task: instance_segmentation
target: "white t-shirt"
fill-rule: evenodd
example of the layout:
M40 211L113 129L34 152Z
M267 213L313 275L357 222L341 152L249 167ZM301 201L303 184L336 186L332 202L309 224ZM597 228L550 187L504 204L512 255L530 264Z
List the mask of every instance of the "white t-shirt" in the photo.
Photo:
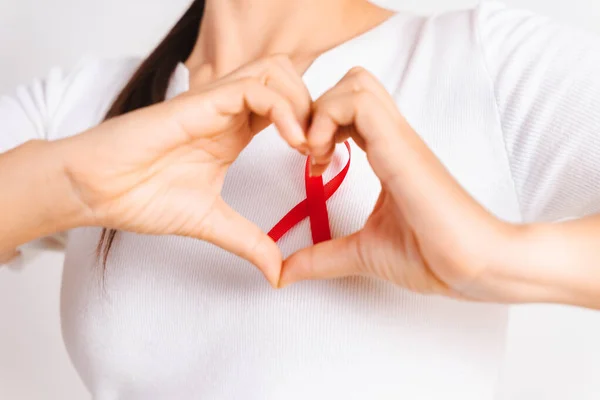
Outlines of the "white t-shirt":
M337 399L492 400L503 356L508 309L504 305L474 304L413 294L384 282L361 278L301 283L280 291L272 290L259 273L246 262L207 243L181 237L157 237L120 233L111 251L104 279L95 254L100 228L82 228L69 232L62 291L62 325L66 346L78 372L97 400L249 399ZM484 2L479 8L426 17L400 13L378 27L321 55L305 74L305 81L314 98L333 85L353 66L362 65L378 77L396 100L400 110L452 173L474 197L497 216L512 222L556 220L600 211L600 39L525 12L508 10L497 2ZM0 99L0 152L34 138L54 139L75 134L101 122L113 99L137 67L138 59L89 62L68 73L55 69L46 79L18 89L15 96ZM267 232L304 197L303 156L291 151L271 127L257 136L231 168L222 194L228 203ZM362 152L354 145L352 165L345 183L328 203L333 236L341 236L360 229L378 197L379 184ZM279 242L285 255L312 244L308 221L303 222ZM169 89L169 98L188 89L188 73L182 64L175 71ZM347 153L339 148L329 178L343 165Z

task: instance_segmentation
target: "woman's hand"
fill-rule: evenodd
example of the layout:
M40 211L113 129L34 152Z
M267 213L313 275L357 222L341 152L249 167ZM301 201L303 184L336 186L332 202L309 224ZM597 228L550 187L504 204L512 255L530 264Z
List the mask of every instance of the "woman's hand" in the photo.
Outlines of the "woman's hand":
M93 225L139 233L183 235L208 241L255 263L273 285L278 281L281 266L281 255L275 243L257 227L233 211L221 198L221 191L228 168L256 134L273 122L285 140L298 151L306 152L304 130L309 118L311 99L301 79L287 58L276 56L244 67L198 91L191 91L170 101L115 118L86 133L57 144L63 147L67 163L67 172L78 197L88 211Z
M433 293L460 298L488 301L509 301L512 295L508 288L496 289L487 276L498 252L503 252L515 228L496 219L476 203L458 184L400 114L394 101L376 79L363 69L352 69L337 85L314 103L312 123L307 135L309 151L314 160L313 174L321 174L329 163L336 143L351 137L366 153L374 171L381 180L382 191L372 214L361 231L347 237L323 243L296 253L284 262L280 286L307 279L325 279L357 275L377 277L420 293Z

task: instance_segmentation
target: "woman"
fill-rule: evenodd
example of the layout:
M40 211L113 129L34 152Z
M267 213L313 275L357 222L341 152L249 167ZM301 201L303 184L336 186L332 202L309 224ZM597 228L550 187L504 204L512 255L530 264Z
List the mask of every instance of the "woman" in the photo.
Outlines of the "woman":
M600 271L595 266L597 217L554 225L546 222L591 215L599 211L600 47L598 39L492 2L467 10L426 18L390 12L360 0L244 1L195 1L167 38L140 67L136 61L107 61L88 64L65 76L57 72L0 103L0 181L3 186L0 249L4 252L36 238L69 230L62 294L63 333L72 361L96 399L386 399L492 399L502 358L507 316L505 303L552 302L599 308Z

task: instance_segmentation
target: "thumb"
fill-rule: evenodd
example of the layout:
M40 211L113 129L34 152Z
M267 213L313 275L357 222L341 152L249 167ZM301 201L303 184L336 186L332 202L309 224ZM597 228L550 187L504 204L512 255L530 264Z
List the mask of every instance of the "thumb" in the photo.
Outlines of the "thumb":
M276 287L280 277L282 258L279 248L271 238L254 224L236 212L220 198L202 224L200 239L207 241L247 260L256 266L263 274L272 286Z
M282 288L296 282L306 280L321 280L338 278L358 275L362 275L365 270L362 259L360 255L359 236L359 232L355 234L342 238L321 243L299 251L284 261L279 283L279 287Z

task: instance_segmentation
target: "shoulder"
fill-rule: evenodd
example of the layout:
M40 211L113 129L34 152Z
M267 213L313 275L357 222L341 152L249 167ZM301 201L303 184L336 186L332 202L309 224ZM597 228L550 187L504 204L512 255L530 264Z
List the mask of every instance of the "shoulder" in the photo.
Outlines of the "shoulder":
M114 58L110 59L84 59L71 68L55 68L50 71L44 83L44 90L47 102L51 107L53 126L58 136L68 136L82 131L101 122L112 103L137 69L142 60L137 58Z
M525 40L541 26L550 25L555 28L566 28L562 24L558 23L550 18L525 9L509 7L502 1L494 0L483 0L478 5L468 8L441 12L423 16L407 14L405 20L398 20L404 25L399 33L403 36L405 35L414 40L420 40L427 44L434 45L438 54L443 54L444 50L453 51L458 47L480 50L482 46L490 47L496 45L500 45L507 38L513 41Z
M100 100L105 97L109 97L116 91L120 90L127 82L140 64L141 60L136 58L119 58L109 59L87 58L82 60L70 67L62 67L56 66L52 68L41 78L37 78L27 84L18 86L15 93L16 97L30 96L36 103L41 102L51 111L64 104L66 99L93 94L95 98Z
M129 58L106 58L84 59L80 61L71 68L67 69L56 68L50 74L56 74L55 81L59 82L59 85L65 94L69 96L93 95L100 102L113 99L123 88L138 68L142 61L142 59L131 57Z
M497 8L503 7L501 3L494 1L486 1L475 7L424 15L400 12L405 17L397 19L396 32L391 33L395 39L389 41L398 44L394 52L400 56L400 65L405 64L408 71L412 68L418 68L423 75L427 71L431 74L457 73L462 74L469 70L480 70L483 66L483 56L481 40L481 29L482 21Z
M55 81L60 81L66 89L72 88L86 90L96 90L100 87L111 86L123 86L139 66L142 60L133 56L128 58L86 58L81 60L71 67L68 68L56 67L50 70L49 74L49 78Z
M52 140L77 134L86 130L102 121L110 105L138 67L140 60L133 58L123 58L119 59L92 59L82 60L71 68L54 67L42 77L19 86L11 93L0 96L0 131L11 133L0 135L0 152L17 146L29 140L36 138Z

